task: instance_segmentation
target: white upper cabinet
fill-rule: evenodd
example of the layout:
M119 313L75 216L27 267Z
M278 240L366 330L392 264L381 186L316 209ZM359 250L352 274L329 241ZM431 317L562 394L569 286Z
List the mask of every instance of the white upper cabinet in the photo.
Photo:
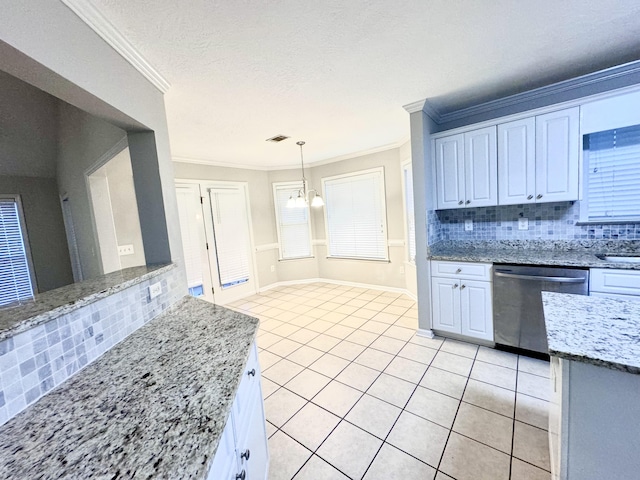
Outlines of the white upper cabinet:
M579 167L579 107L569 109L542 115L536 117L536 201L541 202L569 201L578 199Z
M497 157L496 128L493 126L464 133L465 145L464 159L465 167L465 207L476 207L496 205L498 197L497 178Z
M579 180L579 108L577 107L498 125L498 175L499 205L534 203L577 200Z
M437 139L435 143L436 151L436 173L437 209L443 209L457 208L464 206L465 187L464 178L464 134L459 134L448 137Z
M452 136L436 139L435 143L436 153L436 175L437 209L444 209L497 205L497 163L496 130L494 126Z
M525 119L498 125L498 189L499 195L498 204L503 205L531 203L535 201L535 141L535 117Z

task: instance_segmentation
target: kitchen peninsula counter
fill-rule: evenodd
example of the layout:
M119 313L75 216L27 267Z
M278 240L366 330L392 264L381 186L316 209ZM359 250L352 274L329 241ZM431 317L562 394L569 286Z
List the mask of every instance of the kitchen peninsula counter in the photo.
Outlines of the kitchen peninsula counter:
M165 312L149 322L63 384L46 395L0 428L0 478L12 478L205 478L227 420L258 326L258 319L190 297L185 297Z

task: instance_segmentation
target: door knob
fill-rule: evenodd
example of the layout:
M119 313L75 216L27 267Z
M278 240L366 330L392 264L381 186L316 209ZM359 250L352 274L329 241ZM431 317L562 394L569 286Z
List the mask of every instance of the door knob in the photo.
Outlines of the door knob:
M458 284L454 284L453 287L454 289L458 287Z
M249 460L250 456L250 451L248 448L245 452L241 453L241 459L248 460Z
M469 204L472 202L469 200L468 200L464 203Z
M244 469L243 469L240 474L236 474L236 480L245 480L246 476L246 473Z
M462 284L460 288L461 290L467 287L463 284L463 286Z
M463 202L461 199L458 203L458 205L462 205L463 203Z
M246 373L250 376L255 376L256 372L255 369L252 369Z
M528 195L527 198L529 200L533 199L533 195Z
M463 269L459 268L456 270L456 274L458 274L462 272L462 270Z
M540 199L544 196L542 194L538 194L536 197L536 199Z

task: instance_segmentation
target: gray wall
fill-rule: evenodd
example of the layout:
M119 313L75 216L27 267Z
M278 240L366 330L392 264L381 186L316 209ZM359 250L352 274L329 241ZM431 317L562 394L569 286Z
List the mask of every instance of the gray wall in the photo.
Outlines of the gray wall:
M75 230L82 271L84 279L95 278L103 273L99 247L94 229L90 197L85 175L104 155L126 136L125 131L79 109L62 102L59 109L59 138L57 171L58 187L61 194L68 196Z
M147 261L174 260L181 264L182 250L165 109L162 93L155 87L61 2L46 0L9 0L3 3L3 13L0 17L0 69L5 71L89 113L104 119L130 132L152 131L154 151L143 159L134 158L133 150L134 175L145 168L155 174L148 178L144 189L136 188L139 211L144 204L162 208L162 217L149 218L142 228ZM180 267L180 277L186 287L184 268ZM129 134L130 149L132 144Z
M57 186L55 179L46 178L9 176L0 175L0 193L13 194L20 194L24 215L38 291L43 292L73 283L73 278Z

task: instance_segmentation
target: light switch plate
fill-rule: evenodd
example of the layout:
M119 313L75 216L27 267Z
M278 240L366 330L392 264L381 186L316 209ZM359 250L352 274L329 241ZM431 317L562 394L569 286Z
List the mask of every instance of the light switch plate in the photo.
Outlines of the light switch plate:
M526 218L519 218L518 221L518 229L521 230L528 230L529 222L528 223L528 218L524 217Z
M149 299L153 299L155 298L162 293L162 286L160 282L158 282L154 284L149 286L148 291L149 289Z
M466 219L465 222L465 231L473 231L473 220L471 219Z
M124 245L119 245L118 248L118 252L120 256L129 255L135 254L134 253L134 248L132 244L128 244Z

